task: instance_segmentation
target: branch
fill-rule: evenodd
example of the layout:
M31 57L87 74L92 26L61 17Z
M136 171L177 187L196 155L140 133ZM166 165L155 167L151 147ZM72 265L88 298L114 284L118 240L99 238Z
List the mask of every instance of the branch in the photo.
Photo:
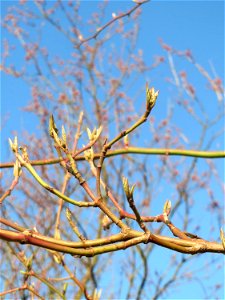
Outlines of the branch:
M127 12L114 17L111 20L101 27L97 29L97 31L92 35L84 39L83 40L82 36L79 37L81 41L79 45L77 46L79 47L83 44L92 39L96 39L99 34L106 28L108 27L116 21L127 16L129 17L131 14L132 13L137 9L143 4L148 2L151 0L143 0L139 2L133 0L133 2L136 2L137 4Z
M126 235L122 234L123 236L119 242L115 244L104 245L93 247L84 248L84 243L80 242L81 248L74 248L60 244L58 244L48 241L41 240L34 235L31 231L22 232L18 232L2 229L0 229L0 238L9 242L18 242L22 244L28 244L33 245L55 251L64 253L68 253L72 255L91 257L105 253L123 250L141 243L145 243L146 244L150 242L175 251L188 254L209 253L220 253L225 254L225 250L222 244L217 243L198 239L182 240L175 238L167 237L154 234L148 234L132 230L129 231L130 238L126 241ZM55 240L58 242L60 240Z
M192 150L181 149L161 148L152 148L132 147L123 148L114 150L109 150L106 155L106 158L125 154L129 154L152 155L156 155L177 156L194 157L214 159L221 158L225 158L225 151L200 151L192 149ZM66 160L66 158L58 159L60 158L48 158L50 159L36 160L30 161L31 166L37 166L57 164L61 162L62 160ZM14 162L0 163L0 169L7 168L11 168L14 166ZM76 156L74 159L77 161L84 161L86 156L82 156ZM95 153L93 158L96 159L100 158L100 153Z
M77 206L82 207L96 206L97 205L93 202L87 202L77 201L70 198L65 195L56 189L50 186L42 179L31 165L30 162L23 158L20 154L16 153L16 156L19 161L21 164L21 166L24 166L30 173L39 184L51 193L66 201L67 202ZM25 151L25 148L22 150Z

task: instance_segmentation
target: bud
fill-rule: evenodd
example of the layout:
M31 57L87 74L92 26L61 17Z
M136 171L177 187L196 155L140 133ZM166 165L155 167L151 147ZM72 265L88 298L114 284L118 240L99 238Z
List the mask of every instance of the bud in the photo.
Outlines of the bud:
M33 256L32 254L30 258L26 260L26 266L29 272L31 269L33 260Z
M163 209L163 213L167 215L167 217L170 213L171 209L171 201L169 200L167 200L164 205Z
M62 260L62 259L61 255L57 252L56 251L52 251L54 260L57 264L61 264Z
M13 171L14 177L19 177L21 175L22 171L22 169L19 161L17 159L14 165L14 170Z
M102 128L104 127L100 126L97 130L95 127L92 133L89 128L87 128L87 132L90 142L93 142L97 140L100 135L102 131Z
M128 179L126 177L122 177L123 187L124 190L127 197L129 196L129 190Z
M71 215L72 215L70 210L68 209L70 208L66 208L66 216L68 220L71 220Z
M107 215L104 215L103 219L102 217L102 223L104 230L108 230L110 227L111 221Z
M159 91L156 91L156 93L153 87L151 88L149 88L147 82L146 84L146 99L147 107L151 108L149 109L151 110L154 106L156 102L157 96L158 98Z
M53 131L55 131L57 135L58 131L58 130L55 123L53 115L51 115L49 121L49 133L52 138L53 136Z
M66 134L64 126L62 124L62 139L65 144L66 144L67 138L66 139Z
M123 176L122 178L123 186L125 193L127 198L129 198L133 197L134 187L135 189L135 183L131 188L129 185L128 180L127 178Z
M8 141L9 139L9 144L11 149L13 150L13 144L11 139L9 137Z
M129 142L128 135L125 135L124 138L124 146L127 147L129 146Z
M67 290L68 285L67 281L65 284L64 282L62 294L65 295Z
M96 300L100 300L101 295L102 291L102 289L97 290L97 289L94 290L93 299Z
M55 230L54 238L56 239L60 239L61 238L60 231L58 228L56 229Z
M17 136L15 136L14 141L13 143L12 141L9 137L9 143L10 147L13 152L18 152L18 141Z
M94 155L93 149L91 146L91 148L85 151L84 152L84 156L85 160L89 161L93 161Z

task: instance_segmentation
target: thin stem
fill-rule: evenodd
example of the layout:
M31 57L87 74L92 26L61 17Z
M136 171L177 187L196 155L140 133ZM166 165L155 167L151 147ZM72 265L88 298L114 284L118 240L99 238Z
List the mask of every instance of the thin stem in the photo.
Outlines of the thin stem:
M75 283L80 288L84 294L86 299L88 300L92 300L93 299L88 293L85 286L84 285L79 279L78 281L78 278L73 275L75 274L73 274L65 263L63 259L62 262L62 264L67 273L71 276L70 277Z
M96 39L99 34L106 28L119 19L124 18L126 16L130 16L132 12L133 12L143 4L149 2L150 0L139 1L133 8L132 8L127 12L119 14L121 15L116 16L104 25L97 30L94 34L89 37L84 39L81 37L80 36L81 41L79 45L77 46L79 47L83 44L92 39Z
M79 118L78 121L77 131L74 139L73 148L73 154L77 153L76 152L77 144L80 136L80 132L83 119L83 112L80 112ZM56 218L55 229L55 233L56 235L59 229L60 219L60 217L61 213L63 204L63 200L61 197L59 200L59 204ZM66 194L65 193L70 177L72 176L68 173L66 173L63 184L61 192L62 194Z
M11 185L7 191L1 196L0 200L0 204L2 204L2 203L6 197L10 196L10 195L14 189L17 184L18 184L19 176L16 176L13 180Z

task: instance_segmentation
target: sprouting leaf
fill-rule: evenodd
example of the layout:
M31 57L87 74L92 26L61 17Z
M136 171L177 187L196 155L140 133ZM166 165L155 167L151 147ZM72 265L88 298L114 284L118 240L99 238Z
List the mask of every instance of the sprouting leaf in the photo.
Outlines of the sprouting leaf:
M55 131L57 135L58 131L58 130L55 123L53 115L50 115L49 124L49 133L52 138L53 136L53 132Z
M133 197L133 195L134 189L136 185L134 184L131 188L129 185L128 180L127 178L123 176L122 178L123 186L125 193L127 197L128 198Z
M127 197L129 197L129 190L128 179L127 178L123 176L122 179L123 184L123 188Z
M17 152L18 150L18 141L17 136L15 136L14 141L13 143L12 141L9 137L8 141L9 139L9 144L11 149L13 152Z
M9 139L9 144L11 149L13 150L13 143L11 139L9 137L8 141Z
M87 133L90 141L92 142L97 140L100 135L102 131L102 128L104 127L100 126L97 130L95 127L92 133L88 127L87 129Z
M170 213L171 209L171 201L169 200L167 200L164 205L163 209L163 213L167 215L167 217Z
M19 177L21 175L22 171L22 169L19 161L17 159L14 165L14 170L13 171L14 177Z
M147 107L148 105L151 110L154 106L156 102L157 96L158 98L159 91L156 91L156 93L154 87L150 88L149 89L148 84L146 84L146 97Z
M26 260L26 266L29 272L31 270L33 259L33 253L30 258Z
M87 132L89 140L93 139L92 138L92 134L89 128L87 128Z
M101 133L103 128L102 124L97 130L96 133L95 139L97 140Z
M93 296L93 300L100 300L101 295L102 291L102 289L97 290L99 289L95 289L94 292Z
M62 126L62 139L66 146L66 143L67 141L65 129L63 125Z
M65 295L67 290L68 284L68 282L66 282L65 284L64 282L62 294Z
M18 140L17 136L15 136L14 141L14 146L17 150L18 146Z
M61 264L62 260L61 254L55 251L52 251L53 257L54 259L57 264Z
M135 183L130 189L130 194L133 196L134 189L136 185Z

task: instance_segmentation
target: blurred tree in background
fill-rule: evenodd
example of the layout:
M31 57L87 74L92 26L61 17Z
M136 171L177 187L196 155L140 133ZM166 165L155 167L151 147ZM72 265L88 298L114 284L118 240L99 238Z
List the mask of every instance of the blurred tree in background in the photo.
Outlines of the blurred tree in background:
M160 39L161 51L159 55L152 55L152 63L148 64L138 43L141 11L153 3L145 1L123 2L119 11L114 11L115 2L48 1L42 0L30 1L22 0L7 4L7 12L2 19L2 69L4 76L13 76L30 94L30 102L23 107L24 124L29 124L26 131L21 132L14 120L3 116L3 130L12 121L17 138L10 136L11 162L2 162L1 206L1 239L1 277L2 299L18 298L23 299L137 299L188 298L190 286L196 288L196 298L218 298L223 287L222 276L224 247L223 227L224 192L222 159L225 155L223 148L224 105L222 79L213 72L209 72L197 62L190 50L177 50ZM13 115L14 103L6 98L10 104ZM191 81L194 72L196 85ZM169 93L170 101L163 99ZM210 106L205 97L212 99ZM17 102L22 98L18 91Z

